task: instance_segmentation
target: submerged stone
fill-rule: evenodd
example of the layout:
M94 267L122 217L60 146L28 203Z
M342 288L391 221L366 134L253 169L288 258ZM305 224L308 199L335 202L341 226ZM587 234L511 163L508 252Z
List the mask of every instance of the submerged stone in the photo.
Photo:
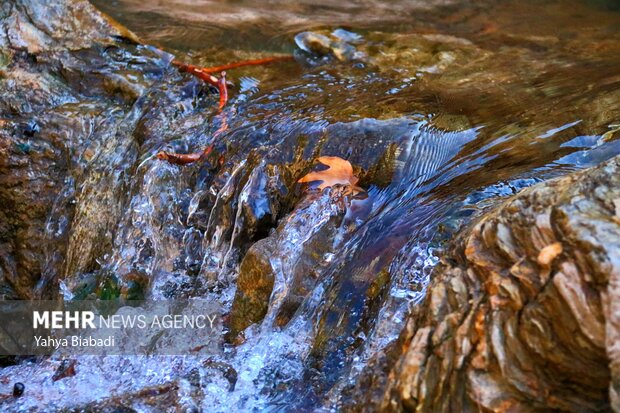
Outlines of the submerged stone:
M16 384L15 382L13 389L13 393L12 393L14 397L21 397L24 393L25 389L25 385L23 383L19 382L17 382Z

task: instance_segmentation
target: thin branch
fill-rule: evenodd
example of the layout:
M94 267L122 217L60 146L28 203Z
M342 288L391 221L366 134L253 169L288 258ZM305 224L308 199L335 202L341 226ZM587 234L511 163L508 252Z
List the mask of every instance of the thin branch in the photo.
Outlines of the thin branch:
M194 153L184 154L170 153L165 151L161 151L156 154L157 159L166 161L170 163L183 166L193 163L202 159L208 155L213 149L213 145L210 145L202 151Z
M250 60L235 62L219 66L210 67L206 68L201 68L200 71L207 74L214 73L241 67L261 65L265 65L277 62L292 61L294 60L293 56L289 55L279 56Z
M289 61L293 60L293 57L286 55L252 60L242 61L214 67L207 68L203 68L190 64L186 64L177 60L173 60L172 64L177 67L180 71L189 73L195 76L218 89L219 95L219 99L218 112L221 113L228 101L228 93L225 70L230 69L248 66L263 65L276 62ZM155 155L157 159L166 161L173 164L180 165L187 165L193 163L202 159L212 151L213 147L212 145L200 152L185 154L170 153L165 151L160 151ZM218 129L217 134L222 133L228 129L228 125L226 117L224 116L222 126ZM219 79L211 73L221 72Z

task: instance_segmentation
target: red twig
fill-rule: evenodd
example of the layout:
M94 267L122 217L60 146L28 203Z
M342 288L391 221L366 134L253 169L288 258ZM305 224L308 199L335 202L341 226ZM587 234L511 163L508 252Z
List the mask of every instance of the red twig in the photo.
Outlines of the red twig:
M250 66L260 65L264 65L277 62L290 61L294 60L293 56L287 55L285 56L278 56L258 59L235 62L219 66L210 67L206 68L200 68L201 72L206 73L214 73L241 67Z
M262 65L283 61L288 61L293 60L293 56L278 56L273 57L230 63L230 64L207 68L202 68L191 64L187 64L173 59L172 64L178 67L180 71L189 73L197 77L218 89L219 95L219 102L218 111L221 112L227 103L228 99L228 91L226 81L226 70L245 66ZM212 145L200 152L185 154L169 153L165 151L161 151L156 154L157 159L164 160L170 163L178 165L186 165L200 160L210 153L213 147ZM228 129L227 119L224 117L222 125L216 134L222 133ZM220 71L220 79L212 74Z
M228 94L226 82L226 72L222 70L220 77L217 82L217 85L219 93L219 112L223 109L226 104L228 100Z
M225 70L248 66L263 65L276 62L289 61L293 60L293 56L279 56L236 62L231 63L219 66L204 68L189 64L186 64L176 60L172 60L172 64L178 67L180 71L187 72L199 78L213 86L217 87L220 94L219 109L221 111L227 102L228 98L228 92L225 78L226 74ZM219 79L211 74L217 72L221 72L221 76Z
M200 160L208 155L213 149L213 145L210 145L202 151L194 153L184 154L170 153L165 151L161 151L156 154L157 159L164 160L170 163L178 165L186 165Z
M212 75L207 72L203 72L202 68L194 65L189 64L185 64L181 62L175 60L171 63L178 67L180 71L189 73L218 88L218 83L219 79Z
M221 124L219 128L214 133L214 138L218 138L219 136L220 135L227 131L229 127L228 124L226 113L222 113L221 118L220 116L221 122Z

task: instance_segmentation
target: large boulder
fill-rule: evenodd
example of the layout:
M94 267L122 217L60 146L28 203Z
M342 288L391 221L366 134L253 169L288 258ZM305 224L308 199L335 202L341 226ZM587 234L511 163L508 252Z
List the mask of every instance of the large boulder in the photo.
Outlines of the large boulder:
M436 271L425 302L412 314L399 340L383 355L374 361L354 390L350 410L365 411L432 411L436 412L469 411L591 411L620 410L620 307L620 156L599 166L542 183L524 190L485 215L461 235Z

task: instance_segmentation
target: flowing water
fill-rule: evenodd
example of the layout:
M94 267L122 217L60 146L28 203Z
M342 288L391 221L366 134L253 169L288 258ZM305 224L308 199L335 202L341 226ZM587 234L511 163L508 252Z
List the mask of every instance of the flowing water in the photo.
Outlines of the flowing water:
M31 360L1 371L3 391L18 377L29 391L7 408L37 410L43 401L52 409L80 407L118 395L135 411L158 411L135 394L151 386L169 386L178 405L205 411L338 410L343 393L369 361L399 335L409 310L421 301L440 252L457 231L490 206L535 182L593 165L620 153L620 12L617 3L601 1L485 1L472 3L454 0L408 1L190 1L94 0L96 6L133 30L147 46L141 49L149 63L140 75L156 80L128 112L93 113L89 138L78 150L75 167L61 192L47 226L51 248L40 291L56 284L65 299L124 294L154 299L201 297L218 302L233 325L220 354L210 357L80 357L77 375L52 383L59 359ZM295 53L296 60L228 71L231 100L221 113L216 112L217 96L197 80L166 67L173 58L204 67L240 60ZM365 192L353 197L337 186L322 192L296 184L320 156L338 156L351 162ZM323 34L350 53L343 60L304 53L305 42L294 37L305 30ZM158 150L195 151L213 143L215 150L205 162L181 168L152 158ZM263 298L258 321L235 306L235 294L245 276L248 294ZM257 273L274 281L266 295L251 288ZM97 123L114 121L116 134L99 135ZM67 215L68 202L77 206Z

